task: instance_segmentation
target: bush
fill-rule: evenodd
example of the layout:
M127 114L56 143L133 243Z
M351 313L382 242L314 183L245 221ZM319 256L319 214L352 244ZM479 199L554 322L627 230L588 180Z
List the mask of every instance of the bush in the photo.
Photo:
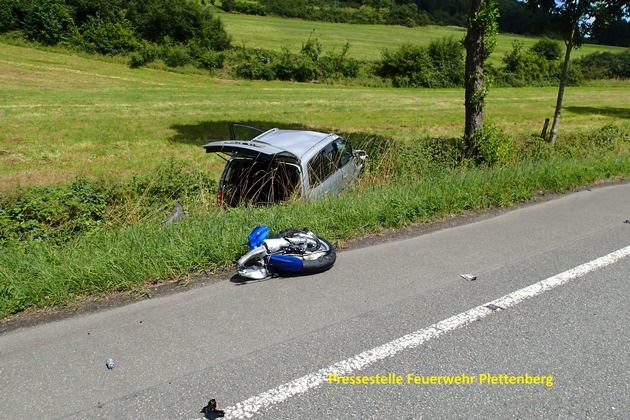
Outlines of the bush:
M431 42L428 48L428 52L436 75L436 84L440 87L450 87L463 86L465 74L464 61L464 47L462 43L458 41L454 41L452 36Z
M222 51L230 47L231 40L220 20L212 15L209 8L196 1L186 0L100 0L96 2L88 0L0 0L0 32L21 34L25 39L48 45L62 44L89 52L110 55L122 54L135 51L130 60L130 67L141 66L156 59L160 55L164 55L169 64L188 63L203 56L208 51ZM147 45L172 45L163 51ZM189 50L186 55L181 47L174 45L185 45Z
M529 50L543 57L547 60L553 61L561 59L562 54L562 47L558 42L548 38L544 37L535 43Z
M210 70L220 69L223 67L225 60L225 55L223 52L207 51L200 55L197 60L199 67Z
M383 51L381 60L379 64L378 73L381 77L390 78L394 87L417 87L428 86L432 76L433 69L431 66L429 54L426 48L408 43L401 46L398 50L391 52L387 49Z
M421 16L418 11L418 5L411 3L401 5L395 5L391 8L391 12L389 14L387 23L393 25L399 25L403 26L412 27L418 26L422 20ZM428 20L425 13L423 16Z
M394 52L384 51L377 70L379 76L392 79L392 84L397 87L445 87L462 86L464 77L463 46L458 42L453 41L451 37L433 42L427 48L407 43Z
M567 86L578 86L582 84L584 80L584 75L582 71L581 67L573 62L569 63L567 78L566 83Z
M79 27L86 23L90 17L97 17L107 22L116 22L123 18L126 6L129 0L100 0L96 1L92 0L64 0L65 4L70 7L72 11L74 22Z
M132 23L124 18L117 22L109 22L104 20L97 16L90 16L80 29L83 41L82 48L90 52L96 52L105 55L113 55L120 54L136 50L138 46L138 41L135 35Z
M552 158L554 154L554 145L539 136L532 136L519 143L515 147L515 156L518 161L522 162L547 160Z
M584 73L585 78L590 79L610 79L614 78L623 79L630 79L630 51L624 51L616 54L608 52L598 52L589 54L575 61Z
M195 39L203 46L208 49L218 51L223 51L229 49L231 46L231 38L226 31L221 20L217 17L212 16L208 9L205 9L204 14L204 18L201 23L201 29L198 35Z
M491 124L485 124L483 130L477 131L473 137L473 156L477 163L492 166L503 166L511 162L515 155L515 149L514 144L511 138Z
M502 61L504 65L504 70L509 73L514 74L519 73L519 68L520 70L523 54L523 43L516 40L512 42L512 50L504 54Z
M267 13L285 17L304 18L308 15L309 9L306 0L262 0L260 1L267 11Z
M261 0L257 2L228 0L223 2L222 9L228 11L234 11L251 14L265 14L316 21L361 24L386 24L413 27L420 25L426 25L431 22L425 10L419 11L418 6L412 2L406 1L404 5L394 1L383 2L344 2L333 7L329 2L314 2L307 0ZM260 7L251 7L257 3Z
M91 184L84 180L78 180L69 185L41 188L32 188L18 191L15 195L0 197L0 243L19 240L50 239L63 242L71 238L76 234L99 226L106 219L106 210L108 199L111 193L104 184L96 183Z
M322 45L317 39L310 37L307 42L303 43L300 52L296 54L285 48L279 53L257 49L249 49L243 48L232 51L225 60L225 65L231 75L238 78L270 80L276 79L283 80L291 80L299 82L306 82L316 80L327 80L356 77L359 72L360 65L356 60L348 58L347 53L350 47L348 42L340 53L331 52L322 56Z
M290 52L289 48L283 47L281 52L275 58L272 64L273 69L276 79L281 80L293 80L295 76L297 63L297 58L296 54Z
M16 17L16 12L13 7L16 5L14 0L0 0L0 34L15 30L19 28L19 23Z
M162 53L162 48L159 46L151 43L147 41L143 40L139 44L137 52L131 55L129 65L131 68L135 68L143 66L154 61L159 58Z
M422 145L422 151L430 163L445 168L453 168L460 165L464 156L465 144L462 137L457 138L427 138Z
M318 65L318 61L322 50L322 43L310 36L306 43L303 43L299 54L296 58L296 63L294 69L293 79L299 82L305 82L317 79L321 76Z
M569 158L586 158L599 156L604 152L611 152L627 153L630 145L630 135L629 133L613 125L607 125L598 130L573 136L569 138L559 138L554 147L554 153L558 156Z
M162 59L167 66L172 67L181 67L192 64L193 60L189 54L189 51L187 47L181 44L175 44L173 45L167 45L162 48Z
M320 76L319 68L316 61L313 61L308 55L301 54L296 56L296 60L292 79L298 82L306 82L318 79Z
M221 9L227 12L231 12L235 10L236 8L236 1L234 0L222 0L221 3Z
M63 0L33 0L26 9L26 13L23 25L23 30L28 39L39 42L45 45L55 45L68 38L69 31L75 26L72 16L72 11Z
M350 47L350 43L345 43L343 50L339 53L332 52L324 56L319 58L318 63L319 70L322 78L329 79L352 78L358 77L359 69L359 61L347 57L347 53Z
M151 175L133 178L124 188L129 189L132 195L137 198L142 197L143 202L160 206L175 200L188 201L202 193L210 192L214 195L217 191L216 181L210 177L206 172L199 169L190 170L186 168L185 162L171 158L162 164L157 166Z
M504 68L493 71L493 76L497 85L510 86L537 86L558 85L561 75L562 63L558 58L562 54L556 54L557 50L551 45L558 44L554 41L550 40L541 40L528 50L523 52L523 44L515 40L512 45L512 50L506 53L503 58ZM583 77L580 68L574 65L570 64L568 74L567 85L579 85L582 81ZM554 59L549 59L546 57L557 57Z
M229 71L234 77L255 80L271 80L275 79L275 73L273 63L275 54L271 52L259 49L240 48L231 52L226 58L226 65Z
M186 43L192 39L196 39L204 47L215 50L224 50L230 46L230 38L224 29L220 20L212 15L209 9L205 8L198 2L183 0L130 0L127 12L127 17L136 27L138 32L143 39L159 44L164 43L165 36L174 43Z
M265 6L257 2L245 1L236 1L232 8L232 10L242 14L253 15L266 16L266 10Z

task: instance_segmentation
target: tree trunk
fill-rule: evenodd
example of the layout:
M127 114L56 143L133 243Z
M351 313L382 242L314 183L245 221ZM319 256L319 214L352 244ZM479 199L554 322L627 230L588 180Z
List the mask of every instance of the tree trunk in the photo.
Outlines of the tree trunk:
M566 47L565 57L562 69L556 105L552 127L551 129L549 143L554 144L557 137L564 93L566 83L568 75L568 70L572 49L574 45L578 22L577 19L572 26L569 38L565 43Z
M473 139L476 132L483 129L484 119L483 109L484 103L483 96L484 82L483 78L484 44L484 29L478 25L469 23L468 31L465 40L466 53L465 84L465 115L466 113L464 139L468 153L471 153L473 148ZM472 0L470 12L470 21L478 13L485 0Z

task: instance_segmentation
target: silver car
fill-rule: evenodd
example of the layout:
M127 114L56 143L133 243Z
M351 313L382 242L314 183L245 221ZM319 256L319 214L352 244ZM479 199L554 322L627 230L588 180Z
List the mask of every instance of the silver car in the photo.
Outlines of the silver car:
M281 202L295 196L311 198L337 194L356 181L361 174L367 154L361 150L354 150L349 142L336 134L311 131L279 129L275 128L265 131L246 125L232 123L230 127L230 140L212 142L203 146L208 153L217 153L228 156L219 184L219 201L228 206L269 204Z

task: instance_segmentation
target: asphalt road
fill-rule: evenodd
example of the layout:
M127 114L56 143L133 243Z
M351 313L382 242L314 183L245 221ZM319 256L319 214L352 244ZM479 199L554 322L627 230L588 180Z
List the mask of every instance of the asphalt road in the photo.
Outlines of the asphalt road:
M45 418L196 419L211 397L229 418L250 415L269 418L630 418L630 222L630 185L616 185L567 195L554 200L520 208L491 218L406 239L340 252L332 270L315 276L277 279L243 284L226 280L185 292L4 333L0 337L0 418L13 419ZM381 381L381 376L401 380L402 384L343 384L352 380ZM339 383L330 383L329 372L339 372ZM476 274L477 281L465 281L460 274ZM444 385L445 377L466 382ZM113 370L104 365L109 357L116 361ZM489 302L499 303L497 311L484 307Z

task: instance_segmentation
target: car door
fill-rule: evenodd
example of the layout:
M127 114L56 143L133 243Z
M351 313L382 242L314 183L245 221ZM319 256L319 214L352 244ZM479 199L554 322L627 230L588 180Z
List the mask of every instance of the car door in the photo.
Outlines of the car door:
M351 163L351 155L343 154L343 139L339 138L327 144L317 155L315 155L308 163L309 187L310 191L308 197L318 197L333 194L337 194L345 188L347 184L351 181L347 175L350 173L349 168L343 168Z
M341 179L340 186L340 191L344 189L356 181L356 180L360 175L362 168L363 160L358 158L354 153L351 144L342 138L337 138L334 143L337 150L339 162L339 170Z
M230 140L251 140L264 132L262 129L248 125L240 123L228 123L229 130Z
M299 160L297 156L287 151L265 143L253 141L231 140L209 142L203 146L207 153L221 153L232 158L248 158L258 160L270 161L274 159L290 162L295 164L299 164Z

